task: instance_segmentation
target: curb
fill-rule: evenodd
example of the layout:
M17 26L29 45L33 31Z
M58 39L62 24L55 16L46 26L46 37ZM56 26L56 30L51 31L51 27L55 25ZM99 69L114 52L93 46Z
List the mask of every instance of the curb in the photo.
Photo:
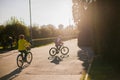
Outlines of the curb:
M88 75L90 71L94 58L95 57L93 57L90 62L87 72L87 74L85 76L84 80L87 80L88 79Z

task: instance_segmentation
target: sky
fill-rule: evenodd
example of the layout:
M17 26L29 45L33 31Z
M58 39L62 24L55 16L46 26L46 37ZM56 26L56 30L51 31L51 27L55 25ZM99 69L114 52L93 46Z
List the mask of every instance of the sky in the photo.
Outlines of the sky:
M43 25L52 24L57 27L60 24L64 24L62 25L66 26L70 24L73 25L74 23L73 24L72 9L72 0L31 0L31 12L32 24ZM29 0L0 0L0 25L3 24L5 24L7 20L8 20L13 16L20 20L24 21L26 25L30 25L29 8Z

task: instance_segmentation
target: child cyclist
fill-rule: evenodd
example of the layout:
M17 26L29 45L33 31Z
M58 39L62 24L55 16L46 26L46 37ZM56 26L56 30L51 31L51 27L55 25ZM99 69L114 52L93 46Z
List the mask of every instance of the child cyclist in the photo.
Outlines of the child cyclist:
M63 44L61 37L62 36L60 36L56 38L55 43L56 49L57 47L58 51Z
M24 56L23 60L26 61L27 53L27 48L30 47L30 43L29 42L25 40L25 37L22 33L21 35L19 35L18 45L18 49L19 53L20 51L23 57L23 54L25 54L25 58Z

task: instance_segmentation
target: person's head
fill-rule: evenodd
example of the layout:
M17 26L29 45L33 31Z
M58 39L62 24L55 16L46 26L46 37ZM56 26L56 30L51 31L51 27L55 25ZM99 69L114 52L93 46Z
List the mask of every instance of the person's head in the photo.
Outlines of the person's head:
M20 34L19 37L19 39L24 39L26 37L22 34Z
M10 37L9 35L9 39L12 39L11 35Z
M62 38L61 34L60 36L59 34L58 38Z

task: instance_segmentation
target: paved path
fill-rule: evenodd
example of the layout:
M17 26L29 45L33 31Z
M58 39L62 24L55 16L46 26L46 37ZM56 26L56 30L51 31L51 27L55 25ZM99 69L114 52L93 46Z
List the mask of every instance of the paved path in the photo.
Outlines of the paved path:
M88 58L90 58L90 56L88 56L91 48L81 47L81 49L77 47L77 39L72 39L74 40L65 41L64 44L65 46L69 47L70 51L69 53L69 57L66 56L66 57L61 60L59 59L60 60L55 59L51 61L51 60L48 59L49 55L49 49L55 45L53 44L51 44L46 46L34 48L33 47L31 51L33 54L33 59L32 63L28 66L26 65L23 70L18 69L17 65L16 64L16 57L18 54L19 53L15 50L2 54L0 54L0 75L1 79L0 80L2 79L6 80L4 79L22 80L80 80L81 74L82 76L82 71L85 70L88 64ZM56 55L59 57L61 54Z

